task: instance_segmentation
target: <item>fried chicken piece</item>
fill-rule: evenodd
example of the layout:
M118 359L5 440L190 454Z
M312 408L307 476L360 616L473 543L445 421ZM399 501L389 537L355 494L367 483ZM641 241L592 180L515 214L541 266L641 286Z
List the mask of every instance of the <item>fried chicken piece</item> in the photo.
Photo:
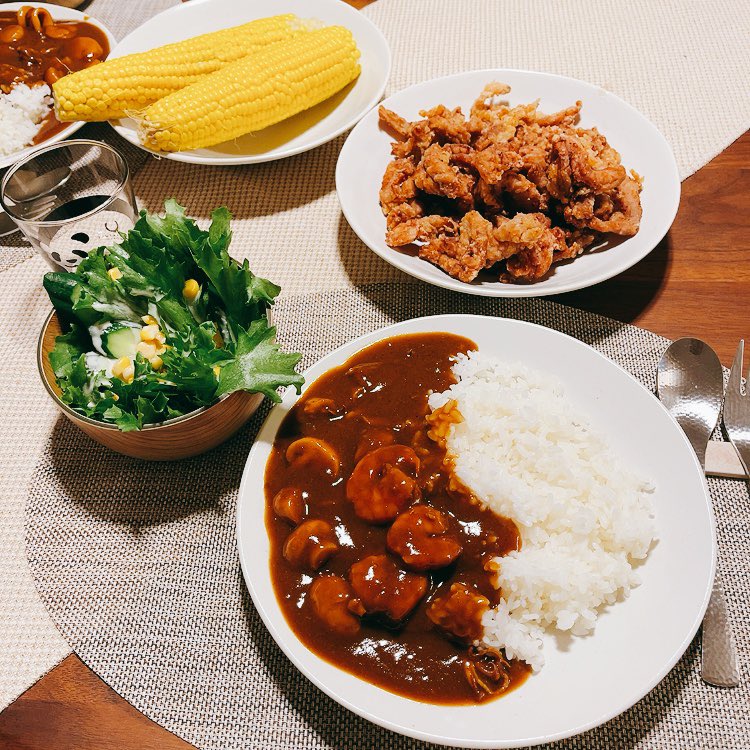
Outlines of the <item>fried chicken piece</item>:
M642 215L642 208L640 200L640 181L628 176L609 194L597 194L590 192L583 193L569 204L562 207L562 215L565 222L579 229L587 229L603 233L612 233L630 237L637 233Z
M460 167L453 164L455 154L468 154L470 150L468 146L460 144L447 144L443 146L434 143L425 151L421 161L414 174L414 185L419 189L427 193L457 200L466 207L473 206L473 196L472 192L475 181L473 176L461 171Z
M496 97L503 96L511 91L511 86L495 81L486 85L481 92L479 96L473 103L470 113L470 117L472 117L497 106L495 103Z
M541 213L531 213L529 214L518 214L511 219L497 217L493 235L498 245L498 256L495 260L506 259L506 275L503 280L523 280L532 281L543 277L551 266L555 250L560 250L565 241L550 228L550 220Z
M504 174L501 186L503 195L509 197L518 210L524 212L534 212L543 211L548 208L548 197L546 193L541 193L536 185L526 176L513 171Z
M388 133L399 141L404 141L408 139L411 133L411 123L394 112L381 105L378 109L379 121L380 126L388 132Z
M382 107L379 111L381 125L398 140L391 146L395 164L386 173L381 190L381 205L387 217L387 244L396 247L414 242L420 245L418 254L453 276L470 283L481 270L503 262L500 272L503 281L532 281L544 277L553 262L578 257L601 233L636 234L641 218L640 175L627 175L619 154L596 128L577 128L581 101L549 115L538 111L538 101L511 107L505 97L511 88L499 82L488 83L472 106L468 121L460 110L439 106L419 112L422 119L411 123Z
M634 236L638 231L642 214L642 208L640 200L640 183L631 177L626 177L612 195L614 210L609 219L603 220L594 215L587 223L587 227L597 232L618 234L624 236Z
M419 257L429 261L437 265L453 277L465 282L473 281L485 265L488 252L496 243L493 234L493 225L476 211L470 211L464 215L459 225L458 236L437 236L419 249Z
M515 136L518 128L523 124L534 122L537 115L538 99L534 102L510 108L503 106L496 108L490 108L476 116L471 118L469 122L469 128L476 136L473 144L477 150L482 150L493 144L507 143Z
M390 232L400 224L423 215L423 210L417 199L417 191L413 178L416 168L412 160L408 159L396 159L388 164L382 182L379 196L381 208L387 219L387 227Z
M478 209L484 209L487 214L492 215L503 212L504 206L500 190L495 187L488 184L480 177L476 182L473 190L474 204Z
M458 243L458 238L452 237L437 237L419 248L419 257L439 267L451 276L467 283L471 282L476 277L483 266L483 258L481 264L478 259L471 256L467 257L463 247Z
M379 195L382 212L387 215L394 207L417 198L417 191L414 179L416 167L412 160L404 158L391 161L387 166L382 181Z
M603 165L619 166L621 163L621 158L619 152L610 146L606 138L595 127L587 129L569 129L568 133L574 133L583 146L594 153Z
M507 274L500 278L504 281L513 281L517 280L534 281L543 277L552 265L556 243L539 243L532 246L522 248L518 253L508 259L506 264Z
M426 120L420 120L412 124L409 138L403 142L393 143L391 149L394 156L399 157L411 157L419 161L424 153L435 141L435 135L428 125Z
M577 122L582 105L580 100L573 105L550 115L545 115L541 114L537 115L535 123L543 127L547 127L555 125L568 127L573 125Z
M603 193L594 195L593 214L596 218L604 220L610 219L615 210L615 203L612 196Z
M514 171L522 175L536 186L536 193L529 193L528 186L516 191L526 195L519 196L518 204L519 210L548 210L550 196L548 186L549 180L548 171L552 149L552 132L558 129L554 127L542 128L536 124L528 124L524 123L517 128L516 134L507 145L508 149L518 157L519 165Z
M386 242L391 247L403 246L417 241L424 242L440 237L452 237L458 233L458 222L451 218L437 215L429 215L419 218L411 219L397 225L386 234Z
M506 172L521 168L523 164L522 158L502 144L494 144L481 151L460 151L455 154L454 158L456 162L469 166L476 170L482 180L491 186L500 185Z
M546 169L548 165L552 148L552 139L560 129L556 127L543 128L536 123L522 123L517 129L514 137L507 145L508 149L517 154L520 161L519 169L521 169L536 183L534 173L538 172L540 176L546 175Z
M452 143L469 144L471 137L467 122L460 107L450 110L441 104L432 109L420 111L420 115L426 119L427 126L431 130L436 141L442 143Z
M591 193L587 191L581 193L572 200L566 204L561 205L559 209L565 222L577 228L586 228L594 215L595 196Z
M476 211L470 211L464 215L459 225L459 241L467 250L471 249L473 255L480 255L486 258L493 250L496 243L493 224Z
M566 140L556 140L552 145L549 161L549 165L546 171L546 189L551 197L566 204L573 194L573 180L570 149L569 144Z
M583 253L586 248L594 242L596 235L592 232L587 232L584 230L553 227L552 230L556 235L560 242L560 247L553 252L553 262L566 259L572 259Z
M401 225L424 216L424 208L418 201L414 200L393 206L386 217L387 232L391 232L396 230Z
M620 161L619 155L604 142L597 139L587 138L589 146L580 138L567 134L563 134L556 137L554 147L558 149L566 148L573 185L584 186L601 193L606 193L616 188L626 178L626 172Z
M429 126L427 120L421 120L411 123L381 105L378 110L380 126L397 140L391 144L391 152L397 159L414 158L418 161L423 153L435 140L435 135Z

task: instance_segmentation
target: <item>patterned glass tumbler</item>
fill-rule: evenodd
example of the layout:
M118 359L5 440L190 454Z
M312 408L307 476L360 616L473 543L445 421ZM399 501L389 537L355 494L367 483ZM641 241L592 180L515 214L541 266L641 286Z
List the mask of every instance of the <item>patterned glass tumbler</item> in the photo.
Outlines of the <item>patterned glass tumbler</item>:
M119 242L120 234L132 228L138 216L136 201L130 182L127 163L121 154L107 144L91 140L70 140L39 149L9 169L0 185L0 203L28 240L56 271L72 271L91 249Z

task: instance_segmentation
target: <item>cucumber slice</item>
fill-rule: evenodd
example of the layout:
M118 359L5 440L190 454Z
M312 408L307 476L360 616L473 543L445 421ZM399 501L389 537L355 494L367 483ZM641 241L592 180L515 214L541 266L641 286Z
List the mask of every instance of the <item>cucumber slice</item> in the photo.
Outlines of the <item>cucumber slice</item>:
M135 358L137 345L140 340L140 326L131 325L126 323L114 323L105 329L101 334L102 347L106 353L116 359L123 357Z

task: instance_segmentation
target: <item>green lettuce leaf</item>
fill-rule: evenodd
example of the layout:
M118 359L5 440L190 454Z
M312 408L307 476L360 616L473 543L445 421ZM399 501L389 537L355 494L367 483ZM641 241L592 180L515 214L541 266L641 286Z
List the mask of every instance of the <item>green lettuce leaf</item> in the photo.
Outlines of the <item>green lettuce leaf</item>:
M190 247L195 262L208 278L212 295L217 298L224 313L228 328L222 335L228 336L230 341L236 341L240 327L246 329L255 321L264 316L268 307L280 292L280 287L265 279L255 276L250 270L247 259L240 265L228 255L228 248L231 238L230 223L231 215L224 206L212 212L212 221L205 241Z
M61 313L65 319L77 321L86 326L105 321L125 321L138 322L148 307L145 300L129 295L123 285L109 277L104 248L99 248L90 252L87 258L81 261L75 273L49 273L45 275L43 283L55 308Z
M66 378L70 377L75 363L79 360L81 356L92 348L90 336L78 326L72 325L69 332L56 338L54 347L49 354L49 361L57 378Z
M136 415L126 412L120 407L116 405L112 405L101 412L102 421L107 421L115 424L124 432L137 430L141 428L142 422Z
M265 318L252 322L247 331L240 328L234 358L222 367L218 387L218 395L239 390L245 390L263 393L276 403L281 400L276 390L279 386L294 385L298 394L305 379L294 370L302 355L295 353L283 353L275 343L275 327L269 327Z

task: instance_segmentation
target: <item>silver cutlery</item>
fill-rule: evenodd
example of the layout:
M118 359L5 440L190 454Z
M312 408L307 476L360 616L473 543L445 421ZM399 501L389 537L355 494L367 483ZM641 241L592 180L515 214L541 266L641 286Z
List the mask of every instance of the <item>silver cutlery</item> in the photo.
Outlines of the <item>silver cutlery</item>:
M657 391L661 401L683 430L691 444L703 470L705 471L706 451L710 437L718 422L723 398L723 374L721 364L715 352L705 342L692 338L683 338L672 343L660 359L657 374ZM723 687L736 687L739 683L736 652L728 620L725 596L720 576L717 568L710 600L703 622L701 660L701 677L708 684Z
M744 396L742 392L742 375L744 348L744 340L740 340L731 370L724 401L724 412L723 421L728 437L736 450L746 475L749 473L750 463L750 392L746 383Z

